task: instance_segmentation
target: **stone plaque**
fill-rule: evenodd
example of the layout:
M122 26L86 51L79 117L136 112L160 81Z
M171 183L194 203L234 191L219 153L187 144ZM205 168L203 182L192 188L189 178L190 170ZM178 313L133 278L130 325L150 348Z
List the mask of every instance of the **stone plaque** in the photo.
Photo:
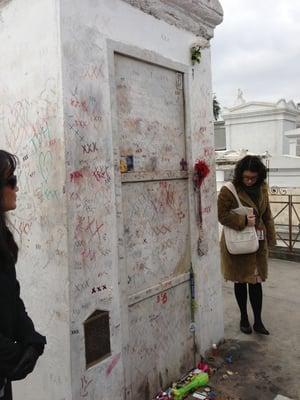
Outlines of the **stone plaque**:
M99 362L103 359L111 355L110 338L109 315L107 311L96 310L84 323L85 346L86 360L86 364L87 368Z

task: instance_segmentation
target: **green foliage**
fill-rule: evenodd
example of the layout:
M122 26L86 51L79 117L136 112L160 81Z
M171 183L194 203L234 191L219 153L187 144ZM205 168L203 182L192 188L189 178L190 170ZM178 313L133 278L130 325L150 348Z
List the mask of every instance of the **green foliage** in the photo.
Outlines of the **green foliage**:
M200 63L201 59L201 49L199 45L196 45L191 47L191 57L192 65L195 65L196 63Z

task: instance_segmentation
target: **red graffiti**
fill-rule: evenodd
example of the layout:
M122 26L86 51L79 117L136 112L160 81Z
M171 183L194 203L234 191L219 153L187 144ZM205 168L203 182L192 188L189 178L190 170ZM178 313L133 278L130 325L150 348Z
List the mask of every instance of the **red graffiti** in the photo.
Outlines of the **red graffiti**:
M82 177L83 179L83 175L82 172L78 170L79 171L75 171L71 173L70 174L70 178L71 182L78 182Z
M159 293L161 294L157 295L157 303L166 304L168 300L168 297L167 292L162 292L164 293Z

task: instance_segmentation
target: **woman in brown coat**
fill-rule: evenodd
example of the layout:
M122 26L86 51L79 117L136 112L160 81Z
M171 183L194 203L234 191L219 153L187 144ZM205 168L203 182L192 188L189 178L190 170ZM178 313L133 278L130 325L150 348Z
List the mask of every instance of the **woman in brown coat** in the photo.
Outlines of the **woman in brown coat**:
M256 253L249 254L235 255L230 254L227 249L223 231L221 239L221 261L222 271L225 279L234 282L234 289L237 302L241 313L240 328L243 333L250 334L252 331L248 318L247 309L247 283L248 285L250 302L254 313L254 323L253 328L256 332L267 335L269 334L262 321L261 316L263 294L262 293L262 283L267 279L268 271L268 247L272 246L276 244L274 224L269 203L267 183L265 183L266 175L266 168L259 157L249 155L240 160L237 164L235 169L233 182L242 205L253 208L253 213L247 216L235 214L231 211L239 206L234 196L228 188L224 186L221 190L218 199L218 217L221 224L236 230L242 230L247 226L255 226L259 240L259 248Z

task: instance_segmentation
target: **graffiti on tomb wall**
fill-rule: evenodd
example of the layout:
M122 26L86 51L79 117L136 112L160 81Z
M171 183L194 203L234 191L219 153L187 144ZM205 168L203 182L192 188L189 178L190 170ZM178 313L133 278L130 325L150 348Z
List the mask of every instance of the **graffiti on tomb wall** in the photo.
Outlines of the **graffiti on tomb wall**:
M91 30L70 24L69 28L72 39L65 48L66 53L69 57L66 73L68 87L64 101L65 115L65 130L67 142L67 184L68 200L70 205L69 214L72 222L70 231L72 251L72 288L74 303L73 314L82 319L86 312L82 305L86 304L88 309L95 302L107 305L112 301L112 258L111 219L113 215L112 184L113 167L112 158L110 154L111 148L107 110L109 103L102 98L103 89L101 85L106 84L108 89L107 70L103 55L103 46L98 43L97 31ZM80 58L80 54L85 54L84 60ZM87 41L85 38L87 34L86 29L89 31Z
M125 56L115 55L116 79L116 94L117 98L120 148L121 157L134 157L134 171L178 170L182 159L186 157L185 151L184 118L184 98L183 93L182 74L169 69L147 64L146 62L134 60Z
M125 184L123 190L123 207L126 254L128 269L129 294L158 283L162 280L181 273L187 272L189 265L185 256L188 248L188 219L186 181L170 181L150 182L142 184Z
M113 233L113 225L115 216L114 203L114 173L111 131L108 74L104 52L105 44L99 36L98 30L89 28L70 20L67 25L64 50L66 57L65 71L64 125L67 151L66 156L67 173L66 178L66 190L68 198L69 233L71 296L71 308L72 330L81 333L72 335L72 357L74 385L72 389L74 398L96 398L100 390L102 398L107 400L111 397L122 398L122 380L118 370L122 365L118 358L100 363L89 371L85 371L84 361L78 363L78 353L82 354L84 348L82 322L96 309L110 310L111 332L111 342L114 349L120 333L114 322L118 317L113 303L117 298L113 293L115 261ZM108 395L106 387L98 387L106 375L115 380L115 387ZM77 380L81 375L82 381Z
M50 137L48 122L57 116L57 93L55 84L55 80L52 78L46 81L45 86L36 99L30 99L24 98L16 101L12 104L5 104L0 107L0 119L7 147L18 154L21 150L25 150L24 146L27 140L32 143L35 149L41 146L44 140L48 141Z
M146 376L148 377L149 383L155 387L160 373L166 384L168 380L178 373L178 370L189 370L192 358L190 357L192 346L192 335L188 336L190 321L190 315L186 311L186 303L182 299L189 299L189 284L186 283L155 296L149 298L144 302L136 304L130 307L129 311L130 323L130 335L132 339L132 344L130 348L131 365L133 366L132 377L132 382L143 382ZM139 398L141 388L133 387L133 398ZM165 368L165 360L173 360L168 365L168 372ZM174 358L174 354L180 355L186 354L187 358L178 356Z
M1 147L17 155L20 161L20 165L17 172L20 190L18 194L18 206L15 212L12 221L14 232L23 245L21 249L33 246L34 250L49 253L45 259L43 268L49 264L50 257L59 257L64 255L60 242L63 235L62 230L55 235L50 234L49 225L55 230L55 217L60 218L58 213L53 214L53 202L56 203L63 198L63 175L59 180L56 166L63 151L61 140L57 135L58 97L55 78L50 78L45 81L44 87L35 98L22 98L0 106L0 128L3 133L4 141ZM40 235L35 236L40 229L44 232L42 241ZM24 257L31 256L26 251ZM50 209L45 213L45 207Z
M69 155L68 163L78 169L70 169L68 186L69 190L69 200L72 204L74 219L73 232L73 253L75 270L81 273L75 274L74 293L77 299L91 295L96 295L103 300L111 299L112 295L111 278L107 270L105 278L99 279L99 267L95 269L95 265L105 267L104 259L109 259L112 253L109 235L109 225L108 220L112 212L111 207L112 202L111 197L112 170L98 135L103 129L103 112L100 98L91 94L87 98L79 93L84 93L84 89L77 84L72 92L68 110L66 128L69 135L74 138L75 148L77 155L75 160ZM88 275L91 282L83 287L81 280L83 271L88 271ZM84 74L85 79L90 80L95 78L89 74ZM83 289L78 291L78 285ZM83 81L81 85L85 86Z

